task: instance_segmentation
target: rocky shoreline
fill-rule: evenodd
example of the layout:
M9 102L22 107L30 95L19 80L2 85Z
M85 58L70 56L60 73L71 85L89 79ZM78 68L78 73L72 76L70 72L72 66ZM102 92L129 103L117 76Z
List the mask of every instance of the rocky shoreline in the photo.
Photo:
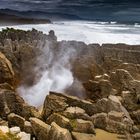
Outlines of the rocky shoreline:
M39 140L100 140L102 139L100 134L103 133L104 139L119 140L139 140L140 138L140 45L113 44L104 44L100 46L99 44L90 44L88 45L82 42L72 41L62 41L58 42L56 37L53 31L50 31L48 35L34 29L30 31L16 30L11 28L7 28L0 32L0 118L1 116L0 125L0 139L5 138L15 140L19 139L24 140L36 139ZM72 73L74 77L74 81L72 85L66 89L64 93L59 93L51 91L44 100L41 110L26 103L23 99L17 92L17 87L22 84L26 84L26 86L30 86L34 84L36 78L33 69L35 68L38 56L42 54L41 50L46 47L49 47L55 56L55 61L57 61L59 52L61 49L66 50L69 48L76 50L76 56L70 59ZM76 84L77 79L81 83L80 85ZM81 87L82 85L82 90L84 94L81 93Z

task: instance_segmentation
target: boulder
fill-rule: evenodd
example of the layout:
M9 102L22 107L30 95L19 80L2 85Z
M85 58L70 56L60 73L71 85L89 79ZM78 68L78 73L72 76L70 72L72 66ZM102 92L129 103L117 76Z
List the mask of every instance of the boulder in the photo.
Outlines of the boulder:
M119 100L116 96L112 95L110 95L109 98L103 98L97 101L95 104L96 107L94 111L95 115L97 113L103 113L101 112L107 113L111 111L115 111L122 112L122 106Z
M0 126L8 126L8 122L7 121L2 119L1 117L0 120Z
M12 113L8 115L8 124L11 126L19 126L23 131L24 127L25 119L22 117L13 113Z
M13 127L11 128L10 129L10 133L14 135L20 133L21 132L20 127Z
M140 131L140 129L135 125L133 125L133 133L136 134L134 133L139 133Z
M122 91L121 98L122 96L122 100L121 101L124 107L129 111L133 111L137 109L138 107L139 109L139 104L138 106L137 101L138 103L137 98L136 94L135 94L131 91Z
M86 114L85 110L81 108L77 107L67 107L69 108L65 108L67 109L63 112L61 114L70 119L74 119L78 118L79 119L90 120L90 116Z
M49 134L50 128L51 126L36 118L30 118L30 120L34 134L37 138L39 140L47 140L48 132Z
M112 111L116 111L121 112L122 110L122 105L118 98L116 96L112 95L110 95L108 99L107 108L108 108L108 112Z
M24 104L22 112L22 116L27 120L29 120L30 117L35 117L41 119L42 118L41 114L37 108L32 106L27 105L29 104Z
M95 127L95 128L99 128L105 130L107 126L107 114L105 113L99 113L92 116L92 121Z
M125 115L123 112L112 111L108 113L108 118L115 121L120 122L122 122Z
M24 130L26 133L33 134L33 131L31 123L29 121L25 121L24 124Z
M49 132L48 137L44 139L39 139L42 140L72 140L71 134L70 134L69 130L62 128L59 126L54 122L52 122L50 131Z
M122 69L117 69L117 71L116 69L114 73L113 71L110 75L110 80L114 88L118 90L119 91L124 91L129 89L130 81L133 81L134 79L130 73L126 70Z
M112 86L110 82L107 80L101 79L103 80L95 81L91 81L91 80L83 84L87 92L87 97L95 101L102 98L106 98L110 95L112 90Z
M66 128L70 130L72 129L70 124L70 120L67 118L57 113L52 113L54 114L50 115L46 121L49 125L50 124L53 122L57 123L58 125L64 128Z
M50 92L50 95L47 96L45 101L42 113L43 117L46 118L53 112L61 112L65 110L68 106L79 107L85 110L88 115L93 115L95 110L96 110L96 106L90 102L86 100L82 100L74 96L70 96L65 94L53 92Z
M53 94L51 94L47 96L44 103L43 108L42 115L45 120L46 120L49 115L51 115L52 112L60 112L65 110L68 106L67 102L66 104L67 99L63 97L56 94L57 95Z
M23 132L21 132L17 134L17 137L21 139L19 140L31 140L31 135L27 133Z
M72 132L72 137L73 135L74 140L95 140L96 138L95 139L95 135L91 134L81 133L76 132Z
M125 134L126 129L126 125L125 124L121 122L117 122L113 120L109 119L107 121L107 125L106 129L108 132L120 134Z
M2 131L4 133L9 133L9 127L7 126L0 126L0 131Z
M20 115L21 114L22 114L24 102L25 101L14 92L9 90L0 90L0 114L2 117L6 117L8 114L12 113L12 112Z
M128 89L133 93L137 95L135 96L139 96L140 94L140 81L136 80L133 80L129 82Z
M80 119L74 119L76 120L71 120L71 122L72 130L76 132L84 133L95 134L94 126L92 122L90 121L88 121Z
M131 115L132 118L136 124L139 124L140 122L140 109L137 110L132 112Z
M140 133L136 133L134 136L134 140L139 140L140 138Z
M92 122L90 121L88 121L80 119L69 119L57 113L53 113L53 114L49 116L46 122L49 124L51 124L53 122L57 123L57 124L63 128L65 128L71 131L74 130L72 131L81 132L90 133L94 133L94 126Z

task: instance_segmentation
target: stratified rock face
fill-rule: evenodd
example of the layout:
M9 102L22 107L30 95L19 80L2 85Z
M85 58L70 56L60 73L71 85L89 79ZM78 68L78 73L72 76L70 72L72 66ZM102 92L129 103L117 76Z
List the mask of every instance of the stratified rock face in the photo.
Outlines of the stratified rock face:
M78 98L61 94L59 93L55 93L51 92L51 94L46 97L46 100L48 100L50 97L56 99L52 101L52 107L54 103L54 105L58 102L57 99L58 100L64 104L64 100L62 101L59 100L60 97L64 97L62 98L65 99L65 104L69 105L63 110L54 110L52 111L50 116L49 117L47 116L45 117L45 114L43 114L44 118L48 118L47 119L46 122L50 124L53 122L57 123L60 126L69 130L81 133L85 133L94 134L95 132L93 127L103 129L110 132L121 134L125 134L125 132L127 132L131 133L131 130L134 124L134 123L126 109L123 107L121 103L116 96L110 95L109 98L104 98L95 103L93 103L78 99ZM43 109L44 111L47 106L47 101L44 107ZM86 109L90 109L90 112L87 110ZM74 106L72 107L67 107L69 106Z
M5 57L5 55L0 52L0 83L5 83L5 82L10 84L13 85L14 83L14 71L13 71L11 62Z
M86 90L87 92L88 90L87 94L90 99L94 100L103 98L107 98L111 93L112 89L112 85L111 85L110 81L102 79L99 81L91 81L91 80L83 84Z
M16 94L12 91L6 90L1 90L0 93L0 114L2 117L6 117L9 113L14 112L18 114L21 114L23 109L24 102L23 99Z
M97 44L93 44L87 45L83 42L71 41L63 41L57 42L57 38L55 35L54 31L50 31L48 35L46 35L34 29L31 31L26 31L11 29L8 28L0 32L0 118L0 124L5 125L9 125L9 127L15 127L13 132L18 131L17 125L23 132L18 133L23 136L25 132L29 133L39 140L92 140L97 137L95 134L97 129L101 129L113 133L119 134L121 138L139 140L140 134L140 76L140 46L133 46L122 44L104 44L101 46ZM59 60L59 52L63 51L64 54L68 49L74 50L72 57L70 60L71 68L74 78L73 84L65 91L67 94L52 92L47 96L44 102L42 112L41 114L36 108L25 103L23 99L15 92L17 85L22 84L28 87L34 85L39 75L37 71L47 69L42 63L41 63L39 68L35 69L39 61L38 57L45 53L44 49L51 50L51 53L55 56L53 61ZM49 59L45 59L45 63L49 63ZM82 99L78 98L82 96ZM51 66L52 64L47 67Z

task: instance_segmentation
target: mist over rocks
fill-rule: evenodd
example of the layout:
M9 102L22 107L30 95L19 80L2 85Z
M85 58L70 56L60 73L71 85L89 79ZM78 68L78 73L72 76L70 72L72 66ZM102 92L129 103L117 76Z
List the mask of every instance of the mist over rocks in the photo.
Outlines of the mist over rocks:
M7 28L0 32L0 68L2 75L0 77L0 118L1 116L0 124L10 127L16 126L20 127L22 133L25 132L40 140L48 140L52 139L57 140L62 139L66 139L70 140L75 139L101 138L100 134L103 133L107 139L117 140L122 138L135 140L139 139L140 129L139 123L140 109L140 45L112 44L105 44L101 45L97 44L85 44L84 42L72 41L58 41L54 31L50 31L47 35L34 29L28 31L18 30L11 28Z

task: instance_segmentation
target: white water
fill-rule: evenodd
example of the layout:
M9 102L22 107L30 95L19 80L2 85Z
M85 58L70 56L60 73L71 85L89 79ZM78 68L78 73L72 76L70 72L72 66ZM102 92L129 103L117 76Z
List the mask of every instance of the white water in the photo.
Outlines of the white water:
M44 32L44 33L48 33L49 30L54 30L57 36L59 41L62 40L73 40L82 41L88 43L100 43L98 44L107 43L117 43L136 44L140 44L140 25L137 24L133 25L118 24L115 22L108 23L106 22L98 22L80 21L57 21L59 22L55 22L52 24L47 24L29 25L24 25L12 26L15 28L27 30L34 28ZM0 27L0 29L2 28L4 27Z
M75 57L76 56L76 52L75 49L69 48L65 50L63 46L57 53L57 55L55 55L53 50L49 47L48 48L49 43L46 42L46 47L43 47L41 51L42 51L41 55L37 57L37 66L35 67L33 72L35 73L36 80L34 85L30 87L26 86L26 82L25 85L20 85L17 90L18 92L24 99L28 104L38 107L40 107L43 103L45 99L46 95L48 95L49 91L64 92L65 90L66 89L71 86L74 80L73 73L72 75L71 68L70 59Z

